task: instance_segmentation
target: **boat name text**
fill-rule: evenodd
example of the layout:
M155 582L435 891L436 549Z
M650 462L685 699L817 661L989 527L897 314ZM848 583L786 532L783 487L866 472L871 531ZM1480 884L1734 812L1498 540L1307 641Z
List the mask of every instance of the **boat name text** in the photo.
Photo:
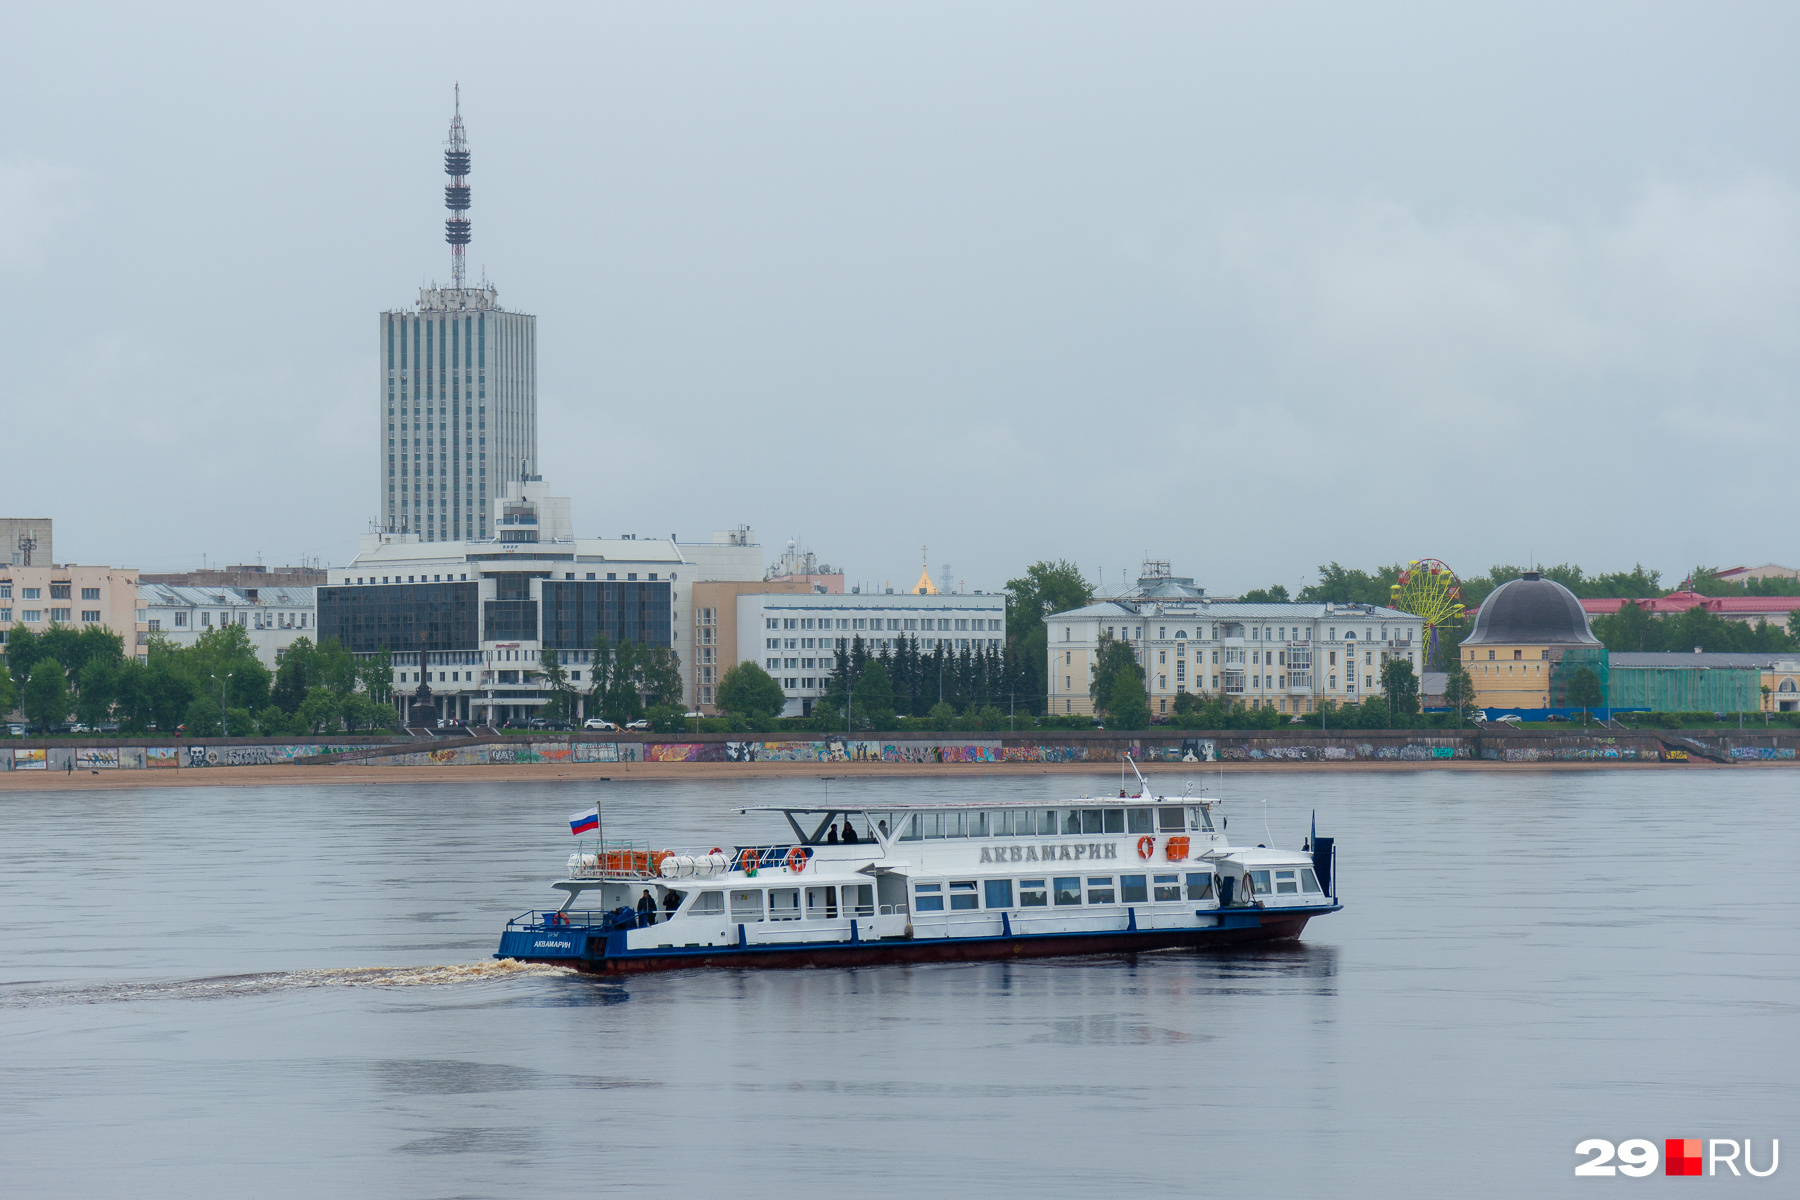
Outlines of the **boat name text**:
M980 862L985 863L1056 861L1073 861L1117 858L1118 843L1089 843L1072 845L1064 844L982 847Z

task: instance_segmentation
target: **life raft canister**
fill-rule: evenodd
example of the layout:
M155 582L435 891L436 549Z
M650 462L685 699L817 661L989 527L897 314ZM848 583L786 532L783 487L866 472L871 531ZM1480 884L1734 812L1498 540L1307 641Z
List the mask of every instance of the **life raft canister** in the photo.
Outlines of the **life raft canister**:
M1173 836L1168 839L1166 847L1166 854L1168 861L1175 862L1185 861L1188 857L1190 840L1187 836Z
M786 865L791 872L798 873L803 872L807 864L808 856L804 848L800 846L794 846L787 857Z
M1146 835L1139 838L1136 847L1140 859L1147 860L1153 856L1155 849L1155 840L1153 836Z

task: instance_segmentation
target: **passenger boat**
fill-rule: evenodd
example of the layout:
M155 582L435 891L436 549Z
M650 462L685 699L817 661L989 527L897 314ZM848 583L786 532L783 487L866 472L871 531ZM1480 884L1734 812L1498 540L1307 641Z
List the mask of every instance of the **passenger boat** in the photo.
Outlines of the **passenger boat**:
M1301 851L1231 845L1218 799L1152 796L1147 787L1136 797L1074 799L1063 803L935 804L821 808L781 807L742 809L739 814L779 813L794 832L792 841L686 853L628 841L583 842L569 859L567 877L551 885L566 895L559 908L524 913L506 924L495 958L558 964L606 974L699 967L799 967L1120 953L1298 939L1310 919L1340 909L1334 888L1335 841L1313 835Z

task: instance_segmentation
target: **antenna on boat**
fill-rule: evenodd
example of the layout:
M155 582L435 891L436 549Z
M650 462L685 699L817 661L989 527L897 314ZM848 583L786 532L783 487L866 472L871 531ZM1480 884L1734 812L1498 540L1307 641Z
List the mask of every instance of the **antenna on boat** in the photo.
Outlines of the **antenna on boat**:
M1133 772L1136 776L1140 785L1140 796L1150 799L1150 791L1147 782L1139 770L1134 757L1127 751L1126 759L1130 764Z

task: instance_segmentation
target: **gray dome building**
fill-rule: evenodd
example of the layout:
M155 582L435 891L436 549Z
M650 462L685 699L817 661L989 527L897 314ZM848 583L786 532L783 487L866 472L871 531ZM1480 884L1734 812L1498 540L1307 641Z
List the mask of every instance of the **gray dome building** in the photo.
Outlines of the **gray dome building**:
M1552 647L1559 646L1599 646L1579 600L1565 587L1532 571L1497 588L1481 605L1472 631L1462 642L1463 647L1482 646Z

